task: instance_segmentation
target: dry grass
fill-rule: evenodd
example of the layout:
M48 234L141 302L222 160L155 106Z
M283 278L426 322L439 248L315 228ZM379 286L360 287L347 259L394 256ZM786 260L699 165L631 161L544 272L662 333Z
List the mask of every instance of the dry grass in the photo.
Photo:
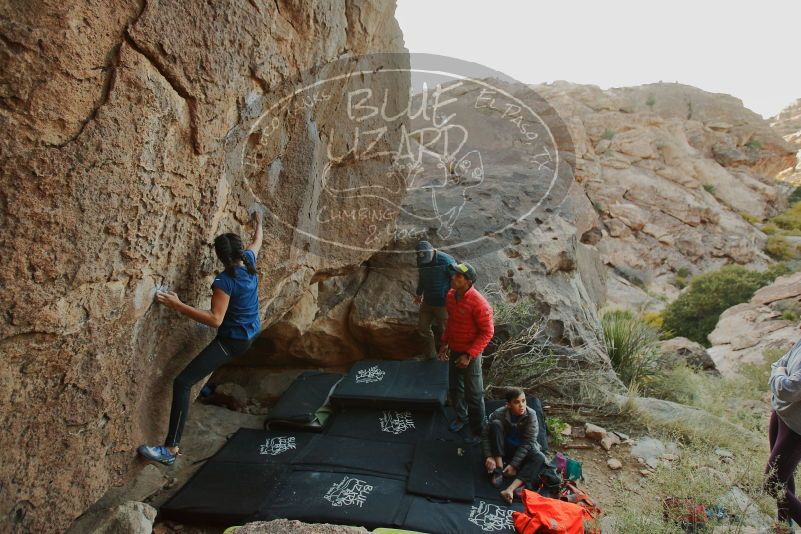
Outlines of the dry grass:
M617 521L618 532L666 533L683 532L677 524L662 520L663 508L661 499L667 497L688 498L708 508L723 504L732 516L714 523L724 527L726 532L740 532L749 521L747 517L762 517L765 524L775 515L775 501L763 490L764 468L767 457L767 379L770 363L780 356L775 350L765 354L765 364L743 366L741 376L734 378L721 378L681 367L668 372L649 386L648 393L702 409L720 418L720 424L710 424L710 418L692 420L679 418L669 421L654 418L638 410L634 397L622 405L622 415L647 428L649 435L680 444L679 460L663 462L644 483L644 492L632 492L622 487L615 490L629 494L620 500L627 505L607 510ZM734 487L748 497L748 506L739 508L725 498ZM715 451L722 446L733 454L733 461L725 463Z
M486 384L491 384L488 389L516 386L550 401L561 401L593 405L600 411L612 405L608 398L611 385L615 380L613 371L600 357L604 350L600 340L576 347L566 346L555 342L549 337L547 320L538 318L514 337L500 344L492 356L489 366L485 371ZM592 375L596 380L587 380Z

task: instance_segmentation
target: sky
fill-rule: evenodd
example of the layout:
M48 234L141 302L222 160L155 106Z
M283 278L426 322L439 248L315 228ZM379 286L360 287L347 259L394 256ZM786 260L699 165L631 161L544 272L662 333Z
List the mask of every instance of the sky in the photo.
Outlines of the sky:
M471 61L504 73L521 82L533 84L558 80L597 85L602 88L631 86L662 81L684 83L712 92L726 93L741 99L746 107L768 118L801 97L801 0L761 0L753 2L710 0L673 0L656 2L652 0L483 0L397 0L396 14L409 53L431 53Z

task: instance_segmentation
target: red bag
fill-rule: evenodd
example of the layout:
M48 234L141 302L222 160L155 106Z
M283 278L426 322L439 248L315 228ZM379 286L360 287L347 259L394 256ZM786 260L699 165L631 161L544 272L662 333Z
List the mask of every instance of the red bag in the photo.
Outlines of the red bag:
M593 519L590 513L580 505L543 497L536 493L528 490L524 490L521 497L525 508L525 513L513 512L512 517L516 530L523 534L585 534L584 521Z
M673 521L679 523L685 531L692 532L699 531L705 527L708 519L705 506L696 502L689 498L680 498L668 497L663 500L663 519L666 521Z
M577 487L573 482L568 481L564 483L564 488L560 494L560 499L564 501L577 504L583 507L590 515L593 519L597 519L602 515L602 511L590 497L587 493Z

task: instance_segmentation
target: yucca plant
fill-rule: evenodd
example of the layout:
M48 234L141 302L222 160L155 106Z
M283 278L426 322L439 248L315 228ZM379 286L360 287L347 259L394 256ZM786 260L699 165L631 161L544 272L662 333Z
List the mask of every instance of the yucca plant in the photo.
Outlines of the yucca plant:
M622 382L628 386L638 383L653 375L657 368L658 353L658 332L646 322L633 316L631 312L626 310L613 310L605 313L602 318L602 324L605 346L613 368Z

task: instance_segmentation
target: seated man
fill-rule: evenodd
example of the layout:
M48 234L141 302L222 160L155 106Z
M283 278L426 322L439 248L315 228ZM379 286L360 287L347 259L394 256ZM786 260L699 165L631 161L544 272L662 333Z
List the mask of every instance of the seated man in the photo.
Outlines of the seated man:
M500 488L503 484L504 476L515 477L509 486L501 492L501 496L511 504L517 489L528 483L534 484L541 468L546 461L537 440L539 429L538 419L534 410L527 407L525 393L519 388L510 388L505 395L506 404L491 414L482 434L482 447L485 458L485 466L495 487Z

